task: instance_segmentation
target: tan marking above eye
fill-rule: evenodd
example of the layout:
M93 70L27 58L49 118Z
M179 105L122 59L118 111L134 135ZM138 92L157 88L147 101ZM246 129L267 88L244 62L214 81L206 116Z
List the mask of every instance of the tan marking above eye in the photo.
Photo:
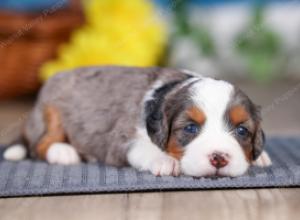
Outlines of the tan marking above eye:
M187 115L194 121L201 125L204 124L206 118L205 115L202 110L194 106L190 108L187 111Z
M242 123L248 120L249 120L250 117L249 114L243 106L237 105L239 106L235 106L230 109L229 114L230 120L233 125L237 125Z

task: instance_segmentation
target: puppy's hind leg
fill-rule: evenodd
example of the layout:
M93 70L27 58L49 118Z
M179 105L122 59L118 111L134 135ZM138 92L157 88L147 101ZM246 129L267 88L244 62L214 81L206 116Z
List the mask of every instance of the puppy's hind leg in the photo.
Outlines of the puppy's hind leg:
M67 140L65 132L63 127L61 118L60 113L57 108L51 106L47 106L44 111L44 118L46 126L46 131L44 135L39 142L37 146L37 154L40 159L46 160L50 163L55 164L62 164L66 165L71 164L75 164L80 162L80 157L74 147L66 143Z

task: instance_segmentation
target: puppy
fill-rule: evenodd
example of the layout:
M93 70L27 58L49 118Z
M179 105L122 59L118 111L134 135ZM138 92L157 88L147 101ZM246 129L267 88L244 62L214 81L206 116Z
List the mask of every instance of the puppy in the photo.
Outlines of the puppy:
M83 161L94 162L98 161L109 165L120 166L130 165L140 170L149 171L156 175L179 175L180 173L197 177L206 176L238 176L244 174L251 164L266 166L271 164L270 157L263 151L264 135L261 125L260 109L239 89L227 82L199 76L187 71L164 68L140 68L109 66L107 67L98 67L82 68L59 74L50 79L42 89L32 112L24 125L23 133L19 142L6 150L3 157L9 160L21 160L29 153L30 157L45 160L52 164L75 164Z

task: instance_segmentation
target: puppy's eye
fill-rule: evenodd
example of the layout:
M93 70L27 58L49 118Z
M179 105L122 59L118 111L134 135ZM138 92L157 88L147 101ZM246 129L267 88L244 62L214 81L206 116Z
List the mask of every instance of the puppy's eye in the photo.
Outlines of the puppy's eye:
M185 127L184 128L183 130L188 133L195 134L197 134L199 132L200 128L197 124L192 123L190 124Z
M249 133L248 129L241 125L240 125L236 128L236 132L240 137L244 138L248 137Z

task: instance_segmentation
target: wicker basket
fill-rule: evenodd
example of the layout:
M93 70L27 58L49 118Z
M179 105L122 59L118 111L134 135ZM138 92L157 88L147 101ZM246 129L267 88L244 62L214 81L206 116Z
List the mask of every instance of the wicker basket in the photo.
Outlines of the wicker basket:
M0 74L0 99L8 98L35 92L39 87L38 71L41 65L46 61L55 57L59 45L64 42L68 41L71 32L84 23L84 18L81 6L78 1L74 1L66 8L61 9L55 8L36 14L15 14L7 12L0 12L0 65L1 69Z

